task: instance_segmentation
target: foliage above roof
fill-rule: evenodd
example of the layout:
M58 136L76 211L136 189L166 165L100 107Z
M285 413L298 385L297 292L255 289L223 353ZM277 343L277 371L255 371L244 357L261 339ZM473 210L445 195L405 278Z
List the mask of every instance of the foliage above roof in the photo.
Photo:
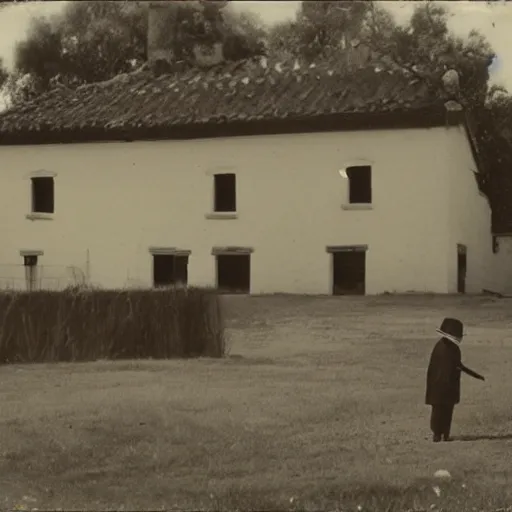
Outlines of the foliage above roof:
M61 86L20 106L0 114L0 136L15 133L27 134L53 130L61 132L98 127L107 130L118 128L134 129L205 124L303 118L332 114L401 112L432 107L442 107L444 100L441 88L433 90L425 83L408 73L380 69L372 66L349 73L344 71L341 64L324 63L319 65L305 65L295 61L286 63L272 62L264 58L224 64L207 70L191 69L157 76L146 66L133 73L120 75L109 81L85 85L74 89Z

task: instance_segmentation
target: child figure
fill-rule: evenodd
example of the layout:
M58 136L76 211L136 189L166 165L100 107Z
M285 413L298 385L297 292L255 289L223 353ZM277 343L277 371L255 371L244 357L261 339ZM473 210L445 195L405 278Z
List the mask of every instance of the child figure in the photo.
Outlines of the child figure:
M435 331L442 337L436 344L432 352L427 372L426 404L432 406L431 422L430 424L434 442L445 441L450 441L450 432L454 407L460 400L460 381L461 371L477 379L484 381L484 377L464 366L461 361L461 351L459 346L463 338L463 325L460 320L453 318L445 318L440 328Z

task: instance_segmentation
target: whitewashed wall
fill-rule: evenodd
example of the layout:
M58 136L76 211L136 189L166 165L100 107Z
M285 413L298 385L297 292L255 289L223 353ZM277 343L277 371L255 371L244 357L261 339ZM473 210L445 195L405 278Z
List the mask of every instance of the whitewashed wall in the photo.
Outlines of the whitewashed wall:
M489 259L485 248L490 246L487 205L478 195L472 174L464 167L470 157L462 135L453 128L266 136L180 141L84 144L22 147L0 147L0 264L21 264L20 249L43 250L40 265L72 265L89 271L92 282L106 287L149 286L153 275L149 246L170 246L192 251L189 262L189 284L215 286L215 260L211 254L212 246L252 246L251 293L282 292L320 294L331 292L331 261L326 245L368 245L366 293L397 292L453 292L453 249L456 239L469 244L470 287L475 290L482 285ZM368 210L342 209L347 202L347 183L337 171L348 164L367 162L373 166L373 207ZM56 173L56 211L52 220L29 220L31 173L41 169ZM213 173L236 172L238 219L207 219L213 208ZM461 193L452 197L458 179L461 184ZM460 209L465 213L460 220L455 220Z

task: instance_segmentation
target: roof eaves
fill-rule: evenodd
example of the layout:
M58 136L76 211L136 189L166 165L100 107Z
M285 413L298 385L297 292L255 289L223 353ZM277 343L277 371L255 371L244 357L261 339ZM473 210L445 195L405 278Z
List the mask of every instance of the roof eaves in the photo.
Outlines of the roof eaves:
M262 135L294 134L303 133L343 131L354 131L374 129L399 129L444 126L446 122L446 113L442 106L432 105L414 109L407 109L385 112L357 112L322 114L303 116L287 116L277 119L268 118L230 121L225 118L221 118L200 123L178 123L171 125L142 126L138 124L102 125L92 124L78 128L56 128L40 125L35 130L25 129L14 130L0 134L0 145L31 145L68 143L87 143L105 141L184 140L192 139Z

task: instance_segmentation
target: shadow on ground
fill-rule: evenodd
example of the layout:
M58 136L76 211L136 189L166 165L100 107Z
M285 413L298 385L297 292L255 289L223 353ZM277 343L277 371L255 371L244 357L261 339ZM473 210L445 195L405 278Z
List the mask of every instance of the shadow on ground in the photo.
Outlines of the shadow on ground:
M453 439L455 441L467 441L490 440L512 440L512 434L501 434L499 435L470 435L454 436Z
M225 360L241 364L250 365L275 365L276 363L275 359L271 358L261 357L247 357L242 355L236 354L229 354Z

